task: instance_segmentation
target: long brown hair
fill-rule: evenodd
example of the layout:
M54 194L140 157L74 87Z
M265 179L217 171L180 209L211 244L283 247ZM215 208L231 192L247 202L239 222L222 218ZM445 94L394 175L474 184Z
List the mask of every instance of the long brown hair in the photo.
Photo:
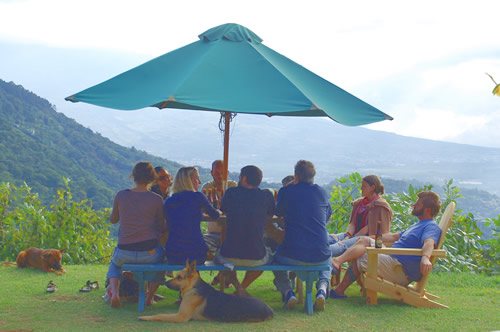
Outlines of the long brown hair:
M375 186L375 193L379 194L380 195L384 194L384 186L382 182L378 176L374 175L368 175L364 177L363 178L362 180L369 184L371 186Z

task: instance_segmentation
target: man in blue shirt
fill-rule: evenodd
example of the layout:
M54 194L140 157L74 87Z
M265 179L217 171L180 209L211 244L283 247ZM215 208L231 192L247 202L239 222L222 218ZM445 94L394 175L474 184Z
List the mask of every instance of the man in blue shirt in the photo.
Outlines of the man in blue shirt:
M276 211L276 215L284 217L285 229L285 235L283 243L277 249L275 259L278 264L295 265L329 264L331 255L328 243L328 234L326 226L331 214L331 208L326 192L319 186L313 183L316 172L313 163L301 159L295 166L295 182L279 190ZM282 294L285 305L288 309L294 308L298 301L292 290L288 276L286 272L275 272L275 284ZM330 271L322 271L316 284L317 292L315 310L323 310L330 277Z
M380 253L378 263L378 275L386 280L405 286L411 282L420 280L422 276L428 274L432 269L432 263L429 261L433 250L437 245L441 235L441 230L433 219L438 213L440 209L440 201L439 197L436 193L429 191L418 193L418 200L413 206L412 214L420 220L408 229L400 233L387 233L382 235L382 239L384 243L393 243L392 248L423 248L423 256L384 255ZM374 240L368 237L361 237L356 244L340 256L332 260L333 269L338 270L343 262L347 262L356 260L356 264L352 264L348 269L344 278L337 288L329 293L331 298L345 298L344 290L358 278L361 272L365 272L367 268L367 261L366 246L374 246Z

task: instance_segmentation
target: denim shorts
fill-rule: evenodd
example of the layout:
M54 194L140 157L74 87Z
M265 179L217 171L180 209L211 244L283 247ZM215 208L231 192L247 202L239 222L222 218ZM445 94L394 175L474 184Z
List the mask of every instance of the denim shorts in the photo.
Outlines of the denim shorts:
M163 262L164 258L164 250L162 246L158 245L156 248L148 251L135 251L123 250L116 247L112 256L107 275L108 278L120 278L122 271L122 265L126 263L139 264L158 263ZM158 281L162 281L163 279L164 272L160 272L155 280Z

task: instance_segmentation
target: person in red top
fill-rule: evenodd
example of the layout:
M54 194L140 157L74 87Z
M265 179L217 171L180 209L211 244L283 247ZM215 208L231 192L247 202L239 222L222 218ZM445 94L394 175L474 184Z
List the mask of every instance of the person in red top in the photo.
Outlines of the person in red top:
M346 232L338 234L329 234L329 240L330 248L332 253L332 257L337 257L350 247L356 243L358 237L367 235L373 238L378 234L384 234L389 232L393 214L392 210L386 200L381 196L384 192L384 187L379 177L375 175L368 175L363 178L361 188L362 197L352 202L352 211L349 224Z

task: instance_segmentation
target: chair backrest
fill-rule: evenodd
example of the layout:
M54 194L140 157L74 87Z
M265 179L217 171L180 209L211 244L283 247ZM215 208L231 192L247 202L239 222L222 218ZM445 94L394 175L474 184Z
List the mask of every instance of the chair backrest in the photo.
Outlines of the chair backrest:
M452 218L454 214L456 203L454 202L450 202L447 206L441 217L440 221L439 226L442 232L441 235L440 239L436 248L441 249L447 233L450 226L451 226L452 222Z
M440 221L439 226L442 232L440 239L435 249L441 249L445 239L447 233L452 223L452 218L454 214L456 203L451 201L447 206L441 217ZM415 289L422 295L424 294L425 290L425 286L427 282L429 275L424 275L426 276L422 276L421 280L416 283ZM435 257L431 257L431 261L433 265L436 259Z

